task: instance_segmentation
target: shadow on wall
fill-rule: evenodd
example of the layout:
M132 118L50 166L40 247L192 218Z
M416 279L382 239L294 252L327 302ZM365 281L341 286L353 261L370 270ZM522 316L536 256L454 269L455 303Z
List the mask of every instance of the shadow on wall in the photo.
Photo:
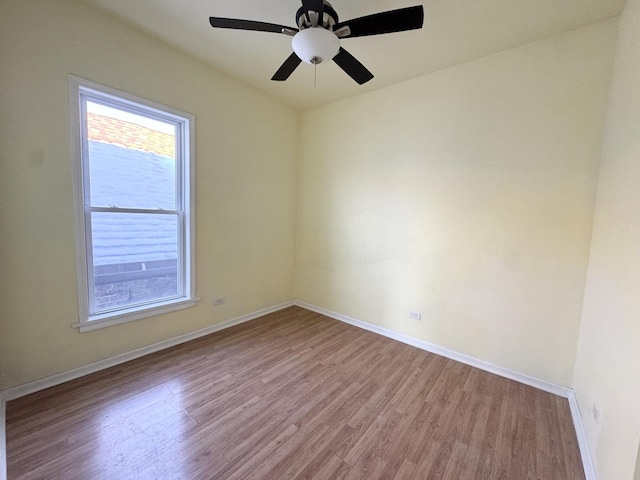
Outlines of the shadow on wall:
M639 441L637 456L636 461L636 465L634 477L634 480L640 480L640 443Z

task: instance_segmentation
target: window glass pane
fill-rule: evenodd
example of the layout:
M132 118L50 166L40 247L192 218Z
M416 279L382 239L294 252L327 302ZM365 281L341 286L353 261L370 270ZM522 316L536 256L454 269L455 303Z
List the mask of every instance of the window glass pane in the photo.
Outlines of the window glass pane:
M176 125L87 101L87 124L91 206L109 207L176 210Z
M94 314L113 309L145 303L152 301L178 297L182 294L178 285L178 216L171 214L106 213L94 212L91 214L94 275Z

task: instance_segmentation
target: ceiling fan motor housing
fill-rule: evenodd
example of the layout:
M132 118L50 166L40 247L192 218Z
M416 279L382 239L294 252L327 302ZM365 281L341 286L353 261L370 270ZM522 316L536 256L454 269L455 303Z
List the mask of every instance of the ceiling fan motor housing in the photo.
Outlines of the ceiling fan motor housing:
M339 21L338 15L329 2L325 1L324 4L323 20L322 25L317 25L317 20L314 22L310 16L318 13L316 12L308 11L304 6L298 9L296 16L296 23L301 30L312 27L317 26L330 29L335 24Z

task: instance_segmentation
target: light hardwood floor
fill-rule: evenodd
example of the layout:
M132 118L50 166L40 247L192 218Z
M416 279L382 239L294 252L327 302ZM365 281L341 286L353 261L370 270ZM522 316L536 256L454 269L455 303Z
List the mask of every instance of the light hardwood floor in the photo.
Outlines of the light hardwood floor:
M583 473L567 400L555 396L293 306L282 311L8 403L7 407L8 479L120 480L137 479L427 479L584 480Z

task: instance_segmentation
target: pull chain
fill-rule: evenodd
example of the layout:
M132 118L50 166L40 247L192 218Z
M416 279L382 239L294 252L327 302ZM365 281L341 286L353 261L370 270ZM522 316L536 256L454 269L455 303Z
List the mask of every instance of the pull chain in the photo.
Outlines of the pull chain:
M322 62L321 58L317 56L316 56L311 57L309 64L310 63L314 65L314 88L316 88L317 72L317 65Z

